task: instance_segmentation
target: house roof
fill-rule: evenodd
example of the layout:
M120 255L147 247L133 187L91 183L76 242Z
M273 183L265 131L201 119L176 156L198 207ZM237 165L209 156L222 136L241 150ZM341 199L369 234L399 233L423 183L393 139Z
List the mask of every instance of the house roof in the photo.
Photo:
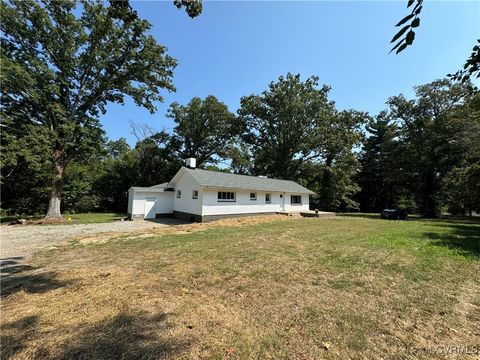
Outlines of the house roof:
M167 189L168 183L163 183L155 185L148 187L138 187L134 186L134 187L129 188L135 190L133 191L138 191L157 192L163 192L166 187Z
M290 180L282 180L269 178L235 174L217 171L211 171L200 169L193 169L182 167L183 170L190 174L199 185L203 187L225 188L251 190L264 191L315 194L312 191Z
M168 186L168 182L164 182L166 183L163 183L151 186L150 188L166 188Z

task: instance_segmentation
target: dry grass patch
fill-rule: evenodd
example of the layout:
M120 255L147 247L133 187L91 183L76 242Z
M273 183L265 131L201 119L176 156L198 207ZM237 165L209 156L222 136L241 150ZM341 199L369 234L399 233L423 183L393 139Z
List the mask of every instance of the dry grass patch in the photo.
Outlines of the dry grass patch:
M414 359L445 358L423 350L430 345L478 345L480 317L479 250L470 244L480 240L479 227L457 228L447 223L413 222L393 222L356 218L318 219L269 218L264 220L239 219L213 223L188 225L193 231L175 227L180 233L159 232L139 239L120 238L102 243L77 244L39 254L31 268L12 276L24 277L2 297L2 358L37 359L81 358L124 359L148 358L325 359L348 358L362 359L383 358ZM29 286L28 277L39 275L35 287ZM458 234L464 236L465 246L454 242ZM476 355L470 354L461 357L474 360ZM443 242L435 240L430 233L435 233ZM451 237L453 244L444 243Z
M249 216L227 219L223 219L210 222L182 224L174 225L166 227L164 226L159 226L134 232L109 232L97 234L93 236L80 236L75 239L81 243L95 243L99 242L103 243L116 238L139 239L152 236L158 236L172 234L187 234L193 232L203 231L213 227L238 227L285 220L289 219L284 215L265 215L263 216Z

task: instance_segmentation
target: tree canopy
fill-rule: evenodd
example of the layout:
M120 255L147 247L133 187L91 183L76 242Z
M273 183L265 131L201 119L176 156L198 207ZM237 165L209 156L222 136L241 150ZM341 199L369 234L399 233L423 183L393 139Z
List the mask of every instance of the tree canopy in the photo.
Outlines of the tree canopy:
M444 212L462 214L480 211L478 178L480 159L480 96L469 84L443 79L416 87L414 97L410 99L402 95L390 97L386 109L374 116L353 110L338 110L328 96L329 86L318 84L318 78L311 77L304 80L298 75L288 74L271 83L263 94L243 97L237 116L233 115L222 102L214 97L194 98L186 105L172 104L168 113L177 123L171 132L157 131L151 126L139 126L135 131L139 141L132 147L123 139L108 141L102 137L98 150L73 159L65 172L62 210L67 211L87 211L98 210L125 211L127 204L127 191L130 186L150 186L169 181L180 167L187 156L204 157L199 166L206 169L282 178L297 181L315 192L311 199L312 208L335 211L379 211L386 207L397 207L428 216L436 216ZM50 149L48 138L31 131L17 138L11 129L11 118L5 117L8 131L2 131L2 144L8 151L2 151L2 207L25 213L44 211L51 180L50 160L42 155Z
M302 82L300 75L288 74L279 78L277 82L270 83L269 88L260 95L252 95L241 98L241 106L239 110L239 115L245 129L243 136L244 141L251 145L251 150L257 166L253 171L277 178L287 179L297 177L301 167L306 161L321 157L324 151L325 137L325 130L331 122L334 116L334 105L328 99L329 86L318 87L318 77L311 77Z
M179 156L184 159L189 158L196 158L198 167L208 163L216 163L221 159L226 157L228 151L232 144L232 140L239 130L235 115L229 111L227 106L221 102L214 96L210 95L203 99L195 97L186 105L181 105L177 103L172 103L168 111L167 116L173 119L175 123L174 133L175 139L179 145Z
M35 135L47 146L52 170L52 182L47 216L60 217L60 203L66 166L74 159L83 157L99 148L103 134L98 119L99 114L105 113L107 103L111 102L123 104L126 95L132 98L136 104L154 112L155 102L162 101L161 90L174 91L172 79L176 61L166 53L166 48L159 44L148 32L151 24L139 18L127 7L107 7L100 1L82 1L81 6L74 0L57 1L11 0L0 4L0 28L4 36L1 45L2 79L2 117L6 118L5 129L12 144ZM10 158L26 156L12 154ZM14 151L13 145L8 151Z

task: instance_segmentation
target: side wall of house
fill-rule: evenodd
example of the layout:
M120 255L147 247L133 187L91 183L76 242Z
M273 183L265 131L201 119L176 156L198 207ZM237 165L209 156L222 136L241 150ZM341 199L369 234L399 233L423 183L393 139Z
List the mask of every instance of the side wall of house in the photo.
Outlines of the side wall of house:
M157 195L157 199L155 207L156 209L156 213L157 215L161 215L172 214L173 212L173 200L174 194L173 192L165 191L167 192L162 192L158 194Z
M174 186L173 201L173 208L174 212L178 212L187 214L202 215L202 198L203 192L201 188L191 175L184 173L179 179ZM193 199L193 190L198 190L198 199ZM181 192L181 198L177 197L177 192L179 189Z
M286 193L285 198L285 211L288 212L293 212L308 211L309 209L309 196L310 195L306 194ZM291 204L291 196L293 195L299 195L303 198L301 199L302 203L300 204Z
M219 215L240 214L271 213L282 211L293 212L309 210L309 194L297 194L274 192L267 192L224 189L204 189L203 194L203 208L202 215L205 216ZM218 201L218 191L224 191L235 192L235 201ZM290 195L302 195L302 205L292 205ZM271 201L267 204L265 197L266 192L271 194ZM250 200L250 192L256 192L256 200ZM284 196L285 203L285 207L283 211L281 205L282 200L279 195Z
M129 217L136 218L143 218L145 210L145 202L147 198L155 198L155 213L161 215L173 214L173 192L137 192L132 195L131 210L130 207L130 190L129 192Z

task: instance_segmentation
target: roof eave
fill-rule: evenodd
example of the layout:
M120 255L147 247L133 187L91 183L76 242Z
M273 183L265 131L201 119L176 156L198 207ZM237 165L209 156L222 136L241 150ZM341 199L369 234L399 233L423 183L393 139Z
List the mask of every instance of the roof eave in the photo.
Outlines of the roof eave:
M165 189L163 188L151 188L147 187L143 188L137 187L132 187L128 190L133 189L134 192L164 192Z
M244 188L227 186L201 185L202 188L211 189L226 189L237 190L250 191L248 190L257 191L270 192L289 193L310 194L316 194L312 191L307 189L298 191L284 190L263 189L253 188Z

